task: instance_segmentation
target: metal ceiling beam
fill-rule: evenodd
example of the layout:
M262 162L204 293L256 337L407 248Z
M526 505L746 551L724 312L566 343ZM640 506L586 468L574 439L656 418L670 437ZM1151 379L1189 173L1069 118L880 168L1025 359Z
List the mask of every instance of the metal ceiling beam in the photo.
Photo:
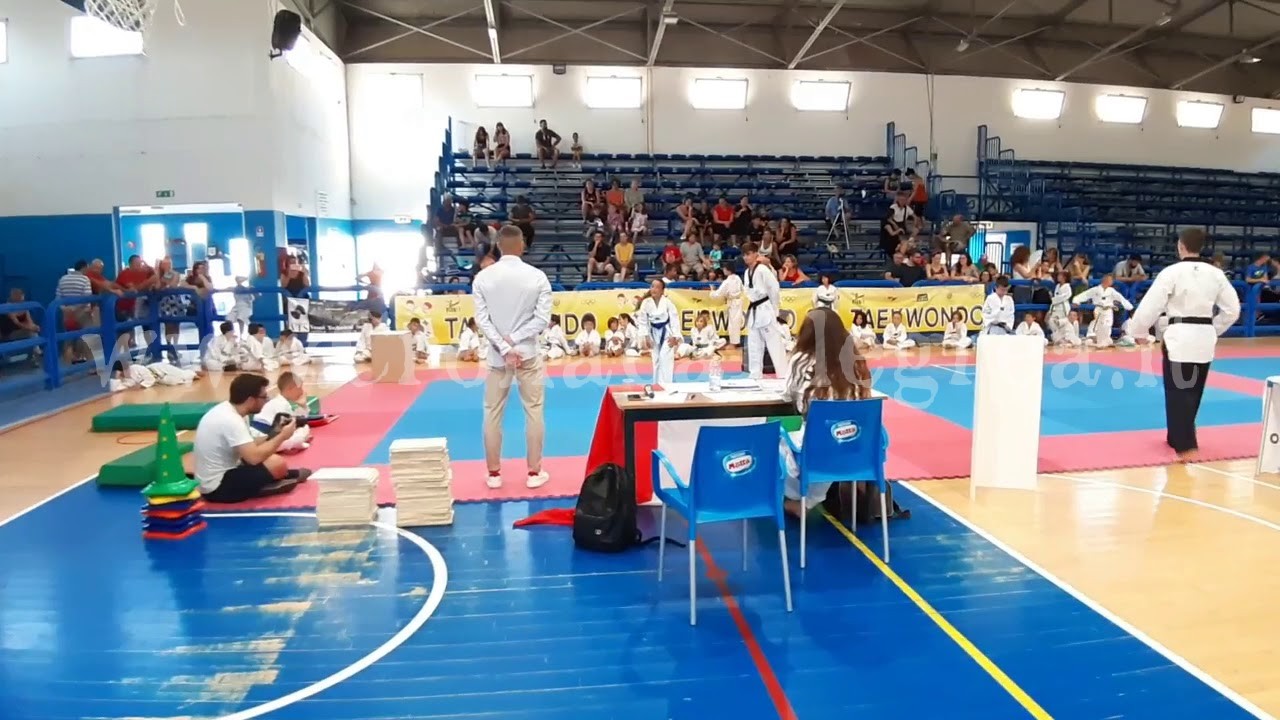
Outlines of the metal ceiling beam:
M1144 35L1157 25L1154 21L1144 26L1135 29L1127 35L1102 48L1086 59L1078 63L1066 71L1058 75L1055 80L1060 82L1065 80L1070 76L1083 69L1110 56L1115 50Z
M574 28L540 14L509 0L504 0L503 4L512 9L529 15L537 19L565 30L565 32L514 52L507 55L508 58L573 35L579 35L643 62L647 62L647 57L628 49L589 34L585 31L623 17L634 14L645 7L639 5L604 19L593 22L578 28Z
M490 57L490 53L485 52L434 33L422 28L364 7L348 0L339 0L346 6L385 21L407 29L414 33L418 33L455 47L486 58Z
M1265 48L1280 42L1280 32L1264 40L1249 47L1234 56L1220 60L1196 73L1185 78L1171 85L1171 89L1179 90L1188 84L1222 68L1237 62Z
M732 37L726 34L684 17L681 17L681 22L687 23L691 26L720 37L729 42L775 61L780 65L785 65L787 61L761 49Z
M807 59L812 60L823 55L841 50L856 44L865 44L878 50L884 49L868 41L880 35L893 32L906 27L923 18L918 16L900 22L892 26L874 31L862 36L856 36L837 27L832 27L832 30L853 39L810 55Z
M493 62L499 65L502 61L498 38L497 22L497 18L493 3L493 0L483 0L483 4L486 16L487 30Z
M1051 24L1059 24L1067 20L1073 14L1090 0L1070 0L1046 19Z
M651 44L647 60L646 65L652 67L655 63L664 38L667 26L666 17L672 14L675 0L665 0L659 22Z
M416 26L409 30L404 31L388 38L370 44L344 54L344 59L352 57L388 44L418 33L423 33L433 27L447 23L474 12L477 8L468 8L453 15L439 19L425 25Z
M1045 76L1050 76L1052 73L1045 67L1038 65L1034 62L1004 47L1009 42L1003 41L998 43L994 43L984 38L975 36L974 40L984 45L998 50L1002 53L1034 69L1038 72ZM965 33L963 29L937 18L933 18L934 22L954 30L960 33ZM959 58L972 57L978 53L974 53L969 55L961 55Z
M844 6L846 0L836 0L836 1L820 22L819 22L787 66L788 69L795 69L797 65L801 62L814 43Z

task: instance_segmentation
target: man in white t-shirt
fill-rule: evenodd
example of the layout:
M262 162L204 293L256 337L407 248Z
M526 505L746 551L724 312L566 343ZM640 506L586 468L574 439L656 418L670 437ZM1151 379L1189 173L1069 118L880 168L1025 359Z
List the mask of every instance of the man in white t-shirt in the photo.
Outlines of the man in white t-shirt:
M290 470L277 450L295 434L296 423L277 425L268 436L255 440L251 434L249 418L259 412L268 401L269 381L261 375L243 374L232 379L228 400L213 407L202 417L196 429L194 443L195 476L206 499L221 503L237 503L256 497L287 492L308 477L310 472L306 470Z
M305 418L308 414L306 404L306 391L301 379L291 371L284 371L277 377L277 395L264 404L261 410L255 414L250 422L250 428L255 439L270 435L277 418L282 415ZM297 427L292 436L280 446L279 452L284 453L299 452L308 448L311 440L311 428L305 425Z

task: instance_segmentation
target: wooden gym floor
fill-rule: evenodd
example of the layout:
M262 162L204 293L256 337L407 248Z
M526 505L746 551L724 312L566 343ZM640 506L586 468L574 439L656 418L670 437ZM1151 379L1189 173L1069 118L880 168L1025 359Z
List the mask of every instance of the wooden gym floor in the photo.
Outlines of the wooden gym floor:
M1280 565L1280 476L1253 477L1254 459L1236 461L1039 476L1035 492L980 490L972 500L967 478L904 483L906 505L932 504L1226 694L1243 699L1265 713L1280 714L1280 671L1272 661L1275 638L1280 637L1280 615L1274 611L1274 598L1280 595L1280 581L1273 569ZM0 456L5 458L6 471L0 479L0 525L95 474L99 465L128 451L119 436L88 432L92 415L119 403L223 399L226 385L208 378L190 387L130 391L86 403L0 434ZM356 376L350 365L331 363L306 368L308 391L322 397ZM1236 341L1280 352L1280 340ZM140 434L138 444L151 441Z

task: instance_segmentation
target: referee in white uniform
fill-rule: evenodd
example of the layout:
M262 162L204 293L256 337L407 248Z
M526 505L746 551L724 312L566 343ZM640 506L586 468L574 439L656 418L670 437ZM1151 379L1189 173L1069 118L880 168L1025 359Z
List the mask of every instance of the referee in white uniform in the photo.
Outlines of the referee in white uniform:
M1200 256L1207 237L1202 229L1189 229L1182 232L1177 243L1180 261L1162 270L1157 276L1132 317L1131 330L1135 338L1144 338L1162 315L1168 315L1168 326L1163 335L1162 363L1167 429L1167 442L1184 462L1195 460L1198 448L1195 423L1218 337L1236 321L1240 313L1238 294L1223 272Z

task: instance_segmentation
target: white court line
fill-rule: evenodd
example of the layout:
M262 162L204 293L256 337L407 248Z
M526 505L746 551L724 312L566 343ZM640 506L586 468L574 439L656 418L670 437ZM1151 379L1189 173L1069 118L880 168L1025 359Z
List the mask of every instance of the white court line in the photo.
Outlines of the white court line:
M1021 563L1130 635L1137 639L1259 720L1276 720L1272 716L1192 663L1104 607L1074 587L1059 578L991 534L923 492L918 490L910 483L900 483L896 484L910 491L1011 557Z
M433 581L432 587L422 607L406 626L380 646L351 665L315 683L284 696L249 709L224 716L220 720L248 720L274 712L324 691L354 676L383 658L404 643L422 627L438 608L444 596L447 579L447 566L440 552L432 545L420 537L393 525L374 521L369 524L381 530L394 531L420 548L432 563ZM205 516L212 518L276 517L291 517L314 518L315 513L291 512L240 512Z
M3 526L34 510L83 485L91 481L97 477L95 473L55 493L0 521L0 526Z
M1230 472L1196 463L1188 463L1188 467L1193 467L1254 484L1265 487L1280 490L1280 485L1275 484L1259 480L1235 473Z
M928 366L930 367L937 368L960 375L965 376L969 374L964 371L955 369L955 368L936 364L932 364ZM968 365L963 367L969 367Z
M1049 473L1042 473L1043 477L1062 479L1088 484L1132 491L1157 497L1166 498L1220 512L1280 532L1280 525L1253 515L1215 504L1162 491L1128 485L1102 480Z

